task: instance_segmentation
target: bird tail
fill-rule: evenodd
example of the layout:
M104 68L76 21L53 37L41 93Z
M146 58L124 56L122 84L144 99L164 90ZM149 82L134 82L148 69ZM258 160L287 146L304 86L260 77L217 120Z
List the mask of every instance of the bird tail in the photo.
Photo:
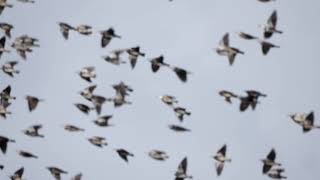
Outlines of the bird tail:
M282 32L284 31L276 30L274 31L280 34L284 33Z

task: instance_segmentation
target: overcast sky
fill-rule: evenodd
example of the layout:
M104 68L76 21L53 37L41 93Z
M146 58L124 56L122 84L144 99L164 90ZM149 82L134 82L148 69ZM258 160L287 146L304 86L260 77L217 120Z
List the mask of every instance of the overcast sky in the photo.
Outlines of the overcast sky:
M277 152L277 159L286 170L285 174L290 180L319 179L320 155L319 135L320 131L314 130L306 134L302 133L301 128L287 117L290 113L315 111L316 123L320 124L318 119L320 103L318 44L320 27L316 20L320 15L320 3L316 1L282 0L272 3L261 3L255 0L175 0L171 2L164 0L93 0L89 1L69 0L40 0L33 4L26 4L8 0L14 7L5 9L0 17L0 22L9 22L15 26L12 32L13 39L24 34L40 39L41 48L35 48L33 53L28 55L27 61L23 61L14 51L1 57L1 65L6 61L19 60L17 68L22 72L13 79L1 72L0 90L11 84L12 94L18 98L8 109L13 113L5 120L1 120L0 134L17 140L16 144L9 144L7 155L0 155L0 164L5 164L5 169L0 172L0 179L5 179L23 165L25 168L24 178L32 180L54 179L44 167L56 166L70 172L61 179L69 179L78 172L83 172L83 179L95 180L100 179L151 179L155 180L174 179L174 173L181 160L187 155L189 165L188 172L196 179L217 179L212 157L223 144L228 144L227 155L232 158L232 163L227 163L220 179L228 180L237 179L270 179L262 174L262 165L261 161L274 146ZM93 111L88 117L74 107L74 103L87 103L77 92L90 85L74 73L88 65L96 67L97 77L92 84L97 84L96 93L107 97L114 96L114 91L110 85L123 81L133 87L134 91L128 99L134 104L114 109L111 104L104 105L102 114L112 114L114 127L102 128L96 126L91 122L98 116ZM262 31L259 25L264 24L274 9L278 11L278 28L285 32L281 35L274 35L270 41L280 46L280 49L272 49L267 56L263 56L259 44L241 39L234 32L243 31L262 37ZM239 103L236 99L232 105L225 102L217 93L224 89L243 95L247 89L255 89L267 94L267 98L262 98L255 111L249 110L243 113L239 112ZM129 64L115 66L104 61L101 57L113 49L134 47L139 44L146 57L139 59L135 69L131 70ZM182 125L191 129L191 133L178 134L168 129L168 124L179 123L171 109L159 100L159 95L170 94L177 97L180 105L185 107L193 113ZM156 74L152 73L147 59L161 55L163 54L167 63L184 68L192 72L187 83L180 82L176 75L168 69L162 69ZM214 49L226 32L230 32L230 44L245 51L245 55L239 55L231 68L227 58L217 55ZM88 37L72 32L68 41L64 40L59 30L57 22L66 22L72 25L87 24L93 26L94 34ZM100 47L100 36L98 32L112 26L122 36L122 40L114 39L105 50ZM31 138L20 132L33 124L43 123L44 139ZM157 162L148 157L146 152L152 149L166 150L170 157L166 162ZM33 113L28 112L25 96L30 95L45 99ZM108 146L101 149L90 144L86 139L92 136L102 136L107 138ZM136 155L127 164L115 154L114 148L124 148ZM66 123L74 124L87 130L80 133L69 133L61 126ZM17 155L17 150L26 150L38 155L39 159L26 159Z

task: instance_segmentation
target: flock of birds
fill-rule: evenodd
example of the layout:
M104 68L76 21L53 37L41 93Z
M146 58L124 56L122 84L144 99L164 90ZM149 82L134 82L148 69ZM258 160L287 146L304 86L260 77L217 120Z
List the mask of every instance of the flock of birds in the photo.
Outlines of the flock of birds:
M105 127L114 126L110 122L112 115L101 115L101 110L105 102L109 102L113 103L114 107L119 107L132 104L132 102L127 100L128 96L133 92L133 88L121 81L117 84L113 84L112 87L115 91L115 96L107 98L93 93L98 85L90 85L78 93L90 104L76 103L74 104L77 109L84 114L88 114L92 111L96 111L98 118L92 122L99 127ZM273 11L263 28L263 36L262 38L243 32L238 33L239 37L245 40L257 41L261 46L263 55L267 55L271 48L280 48L267 40L275 34L282 34L281 30L277 29L277 11ZM223 90L218 93L230 104L236 99L240 100L239 111L246 111L250 106L253 111L260 102L259 97L267 97L267 95L256 90L247 90L245 97L226 90ZM144 57L145 53L141 52L140 46L123 49L118 49L111 51L109 55L101 57L107 62L116 65L126 64L128 62L123 59L123 55L127 55L132 69L134 69L138 61L139 57ZM287 177L283 174L285 170L276 159L276 150L272 148L262 161L262 173L274 179L286 179ZM33 48L40 47L38 39L23 34L22 36L16 37L11 46L23 59L27 59L27 53L33 52ZM179 67L164 62L164 55L149 59L152 72L156 73L161 68L168 68L172 70L182 82L187 82L188 76L191 72ZM216 49L216 53L222 56L227 56L230 65L233 65L237 54L245 54L242 50L231 46L229 40L229 33L226 33L223 37ZM160 100L170 108L181 123L186 117L191 115L191 112L184 107L179 105L177 98L171 95L161 95ZM93 33L91 25L82 25L74 26L64 22L58 23L63 39L68 40L71 33L76 32L82 35L90 36ZM16 98L11 93L11 86L9 85L0 92L0 116L4 119L12 113L8 109ZM314 124L314 115L312 111L311 113L297 113L289 116L296 123L302 127L303 132L307 132L320 126ZM226 163L230 163L231 159L227 155L227 145L225 144L211 157L215 160L217 176L220 176ZM11 33L14 26L8 23L1 22L0 27L4 34L0 41L0 58L3 53L10 53L11 50L7 49L7 40L12 38ZM100 47L105 48L114 39L122 39L111 26L109 29L100 31L101 37ZM192 179L193 177L187 173L187 156L180 163L174 175L176 180ZM37 123L22 131L26 135L35 138L42 138L46 137L40 131L43 125ZM81 69L78 74L81 78L89 83L96 77L95 67L89 66ZM2 65L3 72L12 78L20 72L14 68L19 63L16 61L10 61ZM25 98L30 112L34 111L44 100L38 97L27 95ZM148 152L148 155L152 158L159 161L164 161L170 157L165 151L155 149ZM105 137L94 136L86 139L93 145L101 148L108 145ZM67 171L55 166L46 167L56 180L60 180L62 174L67 174ZM5 154L8 146L16 141L5 136L0 135L0 148L3 154ZM127 162L134 154L125 149L119 148L115 150L122 159ZM175 132L190 132L191 130L180 125L172 124L168 127ZM23 176L24 168L23 166L9 177L13 180L21 180ZM76 132L85 131L85 129L69 124L64 124L65 131ZM38 159L37 155L27 151L20 150L18 153L21 157ZM12 8L14 5L8 4L6 0L0 0L0 14L7 8ZM82 176L82 172L71 178L74 180L80 180ZM19 0L17 1L28 3L34 3L34 0ZM257 0L263 3L271 2L276 0ZM4 165L0 165L0 169L4 169Z

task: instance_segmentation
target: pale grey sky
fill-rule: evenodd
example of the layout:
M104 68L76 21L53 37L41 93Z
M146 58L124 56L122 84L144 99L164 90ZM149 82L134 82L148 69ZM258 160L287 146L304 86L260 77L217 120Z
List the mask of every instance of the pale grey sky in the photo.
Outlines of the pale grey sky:
M270 179L261 173L262 164L260 160L274 147L289 179L294 180L306 179L311 180L319 179L320 155L320 146L317 142L320 132L315 130L303 135L301 128L291 121L287 115L291 113L315 111L316 123L320 123L317 119L320 107L319 98L320 87L317 83L319 75L319 64L317 56L320 27L314 20L320 16L320 5L319 1L278 0L277 2L264 4L254 0L176 0L171 3L165 0L129 0L86 1L72 0L38 1L34 4L25 4L8 0L15 8L6 8L0 18L0 22L9 22L15 26L11 34L14 38L23 34L27 34L40 39L41 47L35 49L25 62L14 52L1 56L1 65L7 60L19 60L17 68L22 72L13 79L0 72L0 90L10 84L17 99L8 109L14 113L5 120L1 120L0 133L16 140L16 144L9 144L7 155L0 155L0 163L6 166L0 173L0 179L5 179L21 166L25 167L24 178L33 180L54 179L44 167L57 166L69 172L61 179L69 179L78 172L83 172L83 179L152 179L156 180L173 179L175 170L184 156L188 157L189 167L188 172L196 179L217 179L212 156L225 142L228 146L228 155L233 159L232 163L227 164L220 178L225 180L240 179ZM80 102L87 103L76 93L89 85L74 73L87 65L95 66L97 70L97 77L92 84L99 84L95 93L111 97L114 93L110 85L122 80L133 87L134 91L129 98L134 104L115 109L109 104L105 105L102 114L113 114L112 122L117 126L109 128L99 128L90 121L96 118L96 114L84 115L74 107L73 103ZM265 22L273 10L278 10L278 28L285 32L281 35L274 35L270 41L280 46L280 49L272 49L267 56L263 56L258 44L240 39L233 33L241 30L262 37L262 31L257 26ZM240 114L237 99L232 106L228 104L217 94L222 88L242 95L246 89L255 89L267 94L268 98L263 98L255 111L249 110ZM100 58L111 50L119 48L127 48L140 45L142 51L146 53L146 58L139 59L135 70L130 69L129 64L118 67L105 62ZM176 95L181 104L191 111L192 115L186 118L183 125L193 130L191 133L177 134L167 128L167 124L178 123L177 119L168 107L161 102L158 97L164 94ZM157 74L153 74L146 59L161 55L165 55L165 61L193 72L186 84L181 83L173 72L162 68ZM246 52L244 56L239 55L231 68L228 64L227 58L217 55L214 50L225 32L230 32L230 44ZM63 39L57 23L61 21L72 25L87 24L93 26L94 35L88 37L72 32L67 42ZM113 40L106 49L100 48L100 36L97 31L109 28L111 25L122 38ZM34 139L23 135L20 131L38 122L45 126L41 131L45 135L45 139ZM166 162L158 162L151 159L144 153L152 149L166 150L170 157ZM29 114L24 96L29 94L45 99L34 112ZM87 142L86 138L97 135L106 137L109 145L101 150ZM114 152L113 148L125 148L136 155L127 164ZM66 122L85 128L86 132L73 134L65 131L62 127ZM20 158L15 151L20 149L30 151L39 156L38 160Z

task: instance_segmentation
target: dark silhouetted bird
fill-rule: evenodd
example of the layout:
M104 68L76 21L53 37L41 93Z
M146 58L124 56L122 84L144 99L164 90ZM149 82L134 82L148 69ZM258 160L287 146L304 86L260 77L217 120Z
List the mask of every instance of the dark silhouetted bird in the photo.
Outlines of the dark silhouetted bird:
M10 62L6 62L2 67L3 72L10 76L10 77L14 77L14 74L19 74L20 71L15 69L15 66L19 63L16 61L8 61Z
M272 43L262 40L259 40L259 41L261 45L263 55L267 55L271 48L280 48L280 46L272 44Z
M174 107L174 111L178 119L182 122L184 119L184 117L185 115L190 116L191 114L191 112L187 111L186 108L180 107Z
M47 167L47 168L51 174L55 179L56 180L61 180L61 174L67 174L69 173L59 168L55 167Z
M22 167L19 169L11 176L10 177L11 180L22 180L22 178L24 171L24 167Z
M19 153L18 154L23 157L28 158L33 158L37 159L39 157L31 153L26 151L21 150L17 152Z
M85 114L87 114L88 115L90 111L95 109L95 108L87 106L87 105L79 103L76 103L75 105L79 110Z
M278 19L277 15L277 11L273 11L268 20L267 21L267 22L264 26L263 24L264 36L266 38L270 38L273 34L274 33L282 34L283 32L277 29L277 19Z
M30 112L34 111L37 107L39 102L44 101L43 99L40 99L34 96L27 95L26 98L28 104L28 108Z
M33 125L28 128L25 130L23 130L23 132L24 134L29 136L32 137L37 137L44 138L44 135L40 134L39 133L39 128L40 130L43 126L40 124L36 124L38 125Z
M173 70L179 79L183 82L187 82L188 78L188 74L190 74L192 73L184 69L177 67L172 67L171 69Z
M1 105L2 104L5 102L10 102L10 100L14 100L17 98L13 96L11 96L11 86L9 85L4 89L0 92Z
M244 52L236 48L230 46L229 43L229 33L226 33L223 37L221 41L220 40L219 45L216 49L216 51L219 55L223 56L227 56L229 61L230 66L233 65L235 58L237 54L244 54Z
M13 142L14 144L15 140L11 139L8 138L4 136L0 136L0 148L4 155L6 153L7 149L8 142Z
M170 157L166 154L166 152L158 150L152 150L148 152L148 155L152 158L156 160L163 161L164 161Z
M176 132L190 132L191 130L186 128L179 125L174 125L172 124L168 126L169 128L170 129Z
M103 137L98 136L94 136L90 138L88 138L88 140L89 142L94 145L101 148L104 146L106 146L109 144L105 141L107 140Z
M179 180L190 179L194 178L192 176L187 174L187 157L185 157L180 163L176 172L175 173L175 180Z
M259 39L259 38L250 34L244 32L240 32L238 33L239 37L240 37L247 40L252 40Z
M223 145L218 151L214 157L213 157L216 161L216 163L215 163L217 175L220 176L224 167L225 162L231 162L231 159L226 157L227 146L225 145Z
M165 67L170 67L170 65L164 62L164 56L162 55L158 56L160 57L156 57L150 60L151 66L152 71L155 73L160 69L160 67L164 66Z
M71 132L80 132L83 131L81 132L86 131L82 128L80 128L76 126L69 124L65 124L64 127L65 130Z
M133 47L127 50L128 55L129 53L129 58L132 70L133 69L134 69L137 62L138 57L140 56L144 57L145 55L144 53L140 52L140 47L138 46L134 47Z
M257 0L260 2L264 3L269 2L273 2L271 1L275 2L277 0Z
M6 49L5 48L6 38L4 35L0 40L0 59L1 57L4 52L9 53L10 51Z
M102 106L106 101L107 99L105 97L97 95L93 95L91 99L91 101L93 104L98 115L99 115L101 114Z
M116 96L125 98L125 96L129 95L129 92L133 92L133 89L128 85L121 81L120 83L112 85L112 86L116 92Z
M281 166L281 164L276 162L275 161L276 157L276 153L274 149L271 149L271 150L267 156L266 158L261 160L263 163L263 171L262 169L263 174L264 174L268 173L273 166Z
M110 115L104 115L106 116L102 116L93 121L95 124L101 127L104 127L113 126L109 123L110 119L114 116Z
M115 149L118 154L124 161L128 163L128 156L134 157L133 156L135 155L131 153L124 149Z
M60 32L61 32L65 40L67 40L69 37L69 31L71 30L75 30L75 28L68 24L63 22L60 22L58 23L60 28Z
M12 25L8 23L0 23L0 29L2 29L7 37L10 38L11 38L11 30L14 28L13 25Z
M235 98L239 97L235 94L229 91L223 90L219 92L219 95L223 96L228 103L232 103L231 98Z
M101 47L103 47L103 48L107 46L110 42L112 39L113 38L121 38L121 36L117 35L112 27L108 29L100 32L101 36L102 34L101 43Z

